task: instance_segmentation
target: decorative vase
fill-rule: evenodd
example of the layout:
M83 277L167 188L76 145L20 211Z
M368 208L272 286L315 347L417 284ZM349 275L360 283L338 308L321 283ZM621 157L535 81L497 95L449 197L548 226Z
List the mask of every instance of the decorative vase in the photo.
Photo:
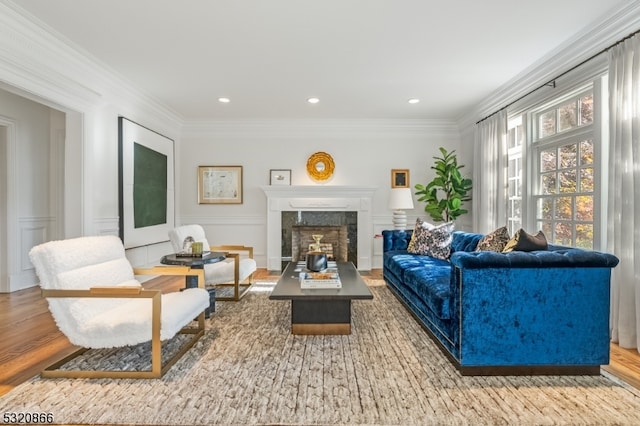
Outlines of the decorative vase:
M326 253L322 252L321 247L320 241L324 235L313 234L312 237L315 242L309 245L309 251L306 256L306 265L307 269L314 272L318 272L323 270L327 268L327 257Z
M320 252L309 252L306 256L306 266L308 270L315 272L319 272L327 268L327 257L326 253Z

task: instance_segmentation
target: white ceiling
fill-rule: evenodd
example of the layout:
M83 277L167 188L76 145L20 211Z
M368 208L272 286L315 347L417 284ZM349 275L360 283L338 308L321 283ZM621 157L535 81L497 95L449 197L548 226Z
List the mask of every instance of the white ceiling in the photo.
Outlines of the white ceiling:
M491 0L79 0L14 0L17 4L186 120L267 119L314 118L457 119L505 83L575 35L599 21L618 5L629 1L609 0L539 0L535 1ZM320 97L318 105L307 104L306 99L312 96ZM216 100L223 95L232 101L223 105ZM421 103L410 105L406 100L420 97Z

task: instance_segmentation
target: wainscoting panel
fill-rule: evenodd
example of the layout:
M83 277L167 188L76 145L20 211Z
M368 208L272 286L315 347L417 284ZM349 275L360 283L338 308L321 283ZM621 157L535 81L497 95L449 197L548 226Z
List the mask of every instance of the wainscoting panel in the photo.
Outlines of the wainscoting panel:
M56 229L57 223L55 217L31 217L29 218L18 218L19 233L18 242L18 247L16 248L17 260L15 267L10 270L9 281L10 291L15 291L27 288L32 287L38 284L38 279L33 266L29 258L29 251L35 246L43 243L51 239L52 235L52 230Z

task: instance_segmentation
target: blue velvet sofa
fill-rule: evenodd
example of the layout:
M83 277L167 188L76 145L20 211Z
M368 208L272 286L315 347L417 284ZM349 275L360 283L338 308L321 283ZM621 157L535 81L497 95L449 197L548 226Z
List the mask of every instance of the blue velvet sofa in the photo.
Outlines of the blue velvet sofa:
M600 374L600 365L609 364L609 346L610 272L619 260L613 255L592 251L550 245L547 251L498 253L485 251L476 253L475 248L482 235L458 231L454 232L449 261L411 253L406 251L413 231L383 230L383 274L388 287L435 339L444 352L463 375L543 374Z

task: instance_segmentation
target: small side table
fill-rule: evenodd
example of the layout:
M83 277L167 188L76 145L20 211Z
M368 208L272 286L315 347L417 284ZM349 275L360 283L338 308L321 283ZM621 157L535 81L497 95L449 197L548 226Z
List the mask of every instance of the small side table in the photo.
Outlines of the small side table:
M186 266L194 270L195 274L186 276L185 281L185 288L191 288L200 287L205 289L204 276L204 265L219 262L225 260L226 256L226 252L206 252L201 256L186 256L174 254L164 255L159 262L166 265L173 265ZM209 318L211 313L215 311L215 288L207 288L210 299L210 306L205 312L205 317Z

